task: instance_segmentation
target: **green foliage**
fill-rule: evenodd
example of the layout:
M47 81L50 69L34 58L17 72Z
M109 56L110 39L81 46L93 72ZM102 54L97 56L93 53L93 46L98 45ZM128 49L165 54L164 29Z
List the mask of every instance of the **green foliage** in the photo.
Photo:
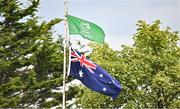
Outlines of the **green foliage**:
M134 36L134 46L122 46L123 49L120 51L115 51L110 48L107 44L100 45L96 44L91 44L93 51L90 56L92 59L106 70L113 76L118 79L121 83L122 87L122 91L117 99L113 101L108 97L95 93L86 89L82 89L82 94L78 96L77 103L80 107L91 108L89 107L100 108L113 108L117 107L130 108L180 108L179 96L180 88L180 49L177 45L177 41L179 40L178 32L171 32L169 26L165 30L160 29L160 21L155 21L152 25L148 24L144 21L139 21L137 25L138 27L137 32Z
M6 108L10 107L14 108L27 107L50 107L61 104L62 100L62 96L61 93L53 92L53 90L58 89L62 84L63 53L62 40L60 37L58 41L53 41L52 36L53 34L52 27L56 24L62 21L62 19L55 19L49 22L44 21L40 23L38 17L34 15L37 10L39 4L39 0L33 0L27 1L29 5L25 7L24 5L17 0L1 0L0 3L0 108ZM47 101L48 98L53 98L52 101ZM68 97L71 99L71 96Z

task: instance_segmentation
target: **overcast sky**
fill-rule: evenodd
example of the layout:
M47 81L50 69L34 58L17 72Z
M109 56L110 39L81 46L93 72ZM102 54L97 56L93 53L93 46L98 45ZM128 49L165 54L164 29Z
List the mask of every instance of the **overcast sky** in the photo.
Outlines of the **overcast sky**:
M69 8L68 13L71 15L90 21L100 26L104 31L106 35L105 40L113 49L120 49L121 45L132 45L133 43L132 37L136 32L136 24L138 20L142 20L142 19L148 22L149 23L151 23L156 20L160 19L162 24L162 28L166 28L164 27L169 26L172 28L172 31L180 31L180 0L69 0L68 4ZM41 0L39 9L38 14L38 16L42 16L44 20L48 21L55 18L63 18L64 16L64 0ZM62 22L53 28L59 33L62 34L64 33L64 26ZM84 44L88 42L85 40L82 37L78 36L71 36L71 40L81 40Z

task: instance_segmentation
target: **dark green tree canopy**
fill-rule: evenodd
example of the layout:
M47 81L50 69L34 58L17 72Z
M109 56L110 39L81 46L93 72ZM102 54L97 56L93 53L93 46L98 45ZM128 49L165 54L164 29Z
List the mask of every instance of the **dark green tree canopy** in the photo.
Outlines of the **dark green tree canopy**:
M63 60L62 49L62 40L60 37L58 41L54 41L52 38L53 34L52 28L55 24L59 23L62 19L55 19L48 22L40 22L39 18L35 15L39 4L39 0L31 0L27 1L29 5L25 6L17 0L1 0L0 3L0 108L14 107L27 107L31 106L40 107L51 107L55 105L59 105L61 102L62 94L52 91L59 88L62 84L62 77L61 79L62 71ZM47 101L48 98L53 98L53 100Z

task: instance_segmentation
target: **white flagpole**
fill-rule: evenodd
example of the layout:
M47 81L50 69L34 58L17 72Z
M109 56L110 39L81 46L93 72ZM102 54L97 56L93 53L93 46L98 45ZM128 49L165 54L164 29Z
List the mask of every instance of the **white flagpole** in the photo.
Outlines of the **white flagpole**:
M68 0L65 0L64 5L64 12L65 16L64 23L65 30L64 39L64 58L63 62L64 60L63 67L63 94L62 105L62 109L66 109L66 50L68 35L67 26L67 22L68 8Z

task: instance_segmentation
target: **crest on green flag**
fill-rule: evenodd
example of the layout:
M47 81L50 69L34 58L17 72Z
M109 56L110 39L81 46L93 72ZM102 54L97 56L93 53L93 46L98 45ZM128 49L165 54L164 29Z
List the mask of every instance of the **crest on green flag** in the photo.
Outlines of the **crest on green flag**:
M67 17L69 29L69 33L72 34L79 34L86 39L97 42L102 43L104 43L104 39L105 35L103 30L97 25L88 21L72 16L68 15Z

